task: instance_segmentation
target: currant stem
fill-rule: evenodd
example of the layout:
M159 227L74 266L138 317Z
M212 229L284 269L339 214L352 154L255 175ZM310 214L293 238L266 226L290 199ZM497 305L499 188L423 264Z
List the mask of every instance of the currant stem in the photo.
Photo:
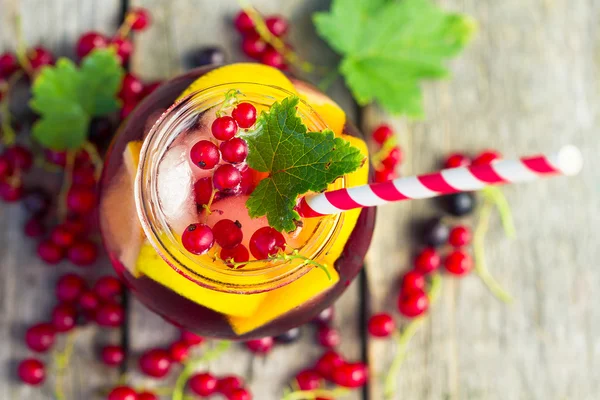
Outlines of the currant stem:
M69 364L74 350L75 345L76 333L71 333L67 335L65 347L62 352L56 352L54 355L54 363L56 367L56 378L54 394L57 400L64 400L65 398L63 385L63 381L64 375Z
M344 395L349 393L349 389L338 387L333 389L319 389L302 391L302 390L295 391L285 394L282 400L312 400L316 399L320 397L327 398L337 398Z
M231 107L237 103L238 101L238 96L242 94L239 90L235 89L230 89L230 90L226 92L224 101L221 104L219 108L216 112L216 116L219 117L223 114L224 110Z
M425 322L426 316L422 316L411 321L401 333L398 331L394 332L394 337L397 344L397 352L385 378L384 385L384 395L387 400L392 397L397 389L397 376L401 366L406 357L409 343L421 325ZM430 303L430 307L437 301L441 293L441 288L442 278L438 273L432 276L431 284L428 293Z
M296 52L292 50L279 38L271 33L263 19L256 9L255 9L246 1L242 0L238 2L241 4L243 10L249 15L255 26L257 32L262 39L271 46L286 59L287 62L305 72L309 73L315 71L315 65L301 59Z
M8 81L4 83L0 83L0 96L3 100L0 100L0 116L2 132L2 141L4 145L9 146L15 143L16 137L16 133L12 127L11 121L13 120L10 111L10 92L13 87L23 75L22 71L17 71L11 75Z
M209 202L205 205L203 205L204 208L206 212L205 224L208 220L208 217L212 214L211 207L217 192L219 191L217 189L213 189L213 190L209 199Z
M483 205L479 213L479 218L473 236L473 247L475 266L475 272L496 298L503 302L508 303L513 301L512 296L502 288L498 282L493 277L489 271L485 258L485 236L489 227L489 223L493 209L493 203L488 199Z
M184 395L185 387L187 382L193 373L197 370L200 365L211 361L217 358L225 352L231 345L231 341L219 341L213 348L205 352L201 357L189 360L184 363L184 368L178 377L175 383L171 399L174 400L186 400L187 396Z
M320 80L317 86L322 92L326 92L330 87L338 78L340 75L340 73L338 69L332 69Z
M94 173L97 181L100 177L103 166L103 160L97 150L96 146L90 142L88 140L82 144L82 149L87 152L94 166Z
M375 169L379 169L383 160L387 157L393 148L397 146L397 139L395 135L394 135L389 138L385 140L380 149L371 157L371 161Z
M136 17L133 13L129 12L126 16L125 19L121 25L118 29L116 34L115 37L120 38L124 38L128 36L131 31L132 26Z
M60 222L65 221L67 214L67 194L72 184L75 156L75 151L69 150L66 155L66 160L65 171L63 175L63 180L61 188L59 193L58 200L59 198L58 207L58 217Z
M27 48L23 35L22 20L20 16L17 16L15 21L16 31L17 46L16 51L17 58L21 66L29 77L34 78L35 72L26 54Z
M491 201L497 208L500 215L502 225L506 235L510 239L515 238L516 234L516 228L515 228L511 210L507 200L503 192L499 187L489 186L482 190L484 196L491 200Z

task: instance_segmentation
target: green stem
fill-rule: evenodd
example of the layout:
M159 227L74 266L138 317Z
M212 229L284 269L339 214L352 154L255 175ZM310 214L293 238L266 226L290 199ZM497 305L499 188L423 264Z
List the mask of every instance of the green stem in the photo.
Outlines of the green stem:
M371 158L371 162L376 170L380 167L382 162L390 153L393 148L397 146L397 139L396 135L393 135L384 142L379 150L373 154Z
M87 141L82 144L82 149L87 152L94 166L95 171L95 177L97 181L99 179L102 171L103 164L103 160L98 152L96 146L92 143Z
M184 393L186 383L194 372L203 364L211 361L217 358L231 346L231 341L219 341L215 347L207 351L199 358L187 360L184 364L184 368L178 377L173 388L172 400L186 400Z
M419 328L425 321L426 317L422 316L411 321L402 332L397 331L393 334L397 344L397 352L385 378L384 385L384 395L386 399L391 398L397 390L397 378L400 368L406 357L409 343ZM428 293L430 307L437 301L441 293L441 285L442 279L439 274L433 274L431 284Z
M132 26L134 21L136 17L133 13L129 12L130 13L127 13L125 18L123 22L120 27L119 27L115 36L115 37L122 38L126 38L129 34L131 31Z
M317 86L322 92L326 92L329 88L336 80L340 76L340 72L337 68L333 68L335 69L330 70L319 82Z
M493 209L493 204L490 200L486 200L480 210L479 215L479 219L476 226L473 237L473 246L475 266L475 272L496 298L506 303L512 302L512 296L501 287L499 283L495 280L489 271L485 258L485 236L489 228L489 223Z
M279 38L271 33L268 28L260 13L244 0L240 0L239 2L243 9L250 17L254 23L257 32L262 39L271 46L286 59L287 62L305 72L309 73L315 70L315 65L301 59L296 52L292 50Z
M27 55L27 50L28 46L25 42L23 35L22 20L20 16L17 16L15 21L16 31L17 46L16 51L17 58L21 66L26 73L30 78L34 77L35 72L33 68Z
M54 392L56 400L64 400L65 398L63 385L63 381L64 375L69 364L74 350L75 344L75 333L70 333L67 337L65 347L62 352L56 353L54 357L54 362L56 366L56 377L55 388Z
M18 71L13 73L7 82L0 85L0 116L2 132L2 141L6 146L10 146L14 144L16 139L16 133L12 127L11 121L13 120L10 111L10 93L13 87L23 75L22 71Z
M70 188L72 184L72 180L74 167L75 155L75 151L69 150L66 156L66 162L61 189L58 198L58 217L61 222L65 221L67 214L67 195Z
M319 389L302 391L302 390L295 391L285 394L282 400L312 400L316 399L320 397L325 398L337 398L346 394L350 392L347 388L336 388L334 389Z
M220 117L225 109L229 108L236 104L238 101L238 96L242 94L242 92L236 89L230 89L230 90L226 92L224 101L221 104L219 108L216 112L216 117Z
M491 200L498 210L501 220L502 225L506 235L510 239L514 239L516 235L516 230L513 219L511 210L508 202L504 194L500 188L493 186L489 186L482 190L484 196Z

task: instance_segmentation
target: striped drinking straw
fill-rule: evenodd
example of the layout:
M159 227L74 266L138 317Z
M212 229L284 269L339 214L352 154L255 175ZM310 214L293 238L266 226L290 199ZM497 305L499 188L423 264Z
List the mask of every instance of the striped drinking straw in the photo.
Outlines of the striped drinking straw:
M301 198L296 209L302 217L316 217L330 214L334 214L353 209L376 206L404 200L430 198L458 192L479 190L487 186L531 181L544 177L556 175L575 175L581 170L582 164L581 152L575 146L566 146L554 154L524 157L514 160L501 160L485 165L477 165L447 169L438 172L416 176L403 177L388 181L335 190L307 196Z

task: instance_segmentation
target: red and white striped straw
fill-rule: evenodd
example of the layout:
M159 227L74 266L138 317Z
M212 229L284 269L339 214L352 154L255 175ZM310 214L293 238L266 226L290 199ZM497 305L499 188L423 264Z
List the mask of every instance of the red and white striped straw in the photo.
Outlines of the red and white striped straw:
M499 160L487 165L480 165L447 169L437 172L418 176L402 177L389 181L336 190L303 197L297 206L297 210L302 217L316 217L330 214L334 214L353 209L380 205L405 200L429 198L459 192L479 190L487 186L530 181L543 177L555 175L575 175L581 170L582 164L581 152L575 146L565 146L555 154L525 157L517 160Z

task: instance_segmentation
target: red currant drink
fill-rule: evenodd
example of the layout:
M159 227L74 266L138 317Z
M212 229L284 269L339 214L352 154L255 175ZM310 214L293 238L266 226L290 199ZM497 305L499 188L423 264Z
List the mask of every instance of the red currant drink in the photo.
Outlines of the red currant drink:
M289 78L269 67L246 63L218 68L196 69L165 83L144 100L124 123L108 151L101 186L100 219L104 243L115 269L139 300L170 322L201 335L234 339L246 339L277 335L310 320L336 300L359 272L371 239L376 209L371 208L330 216L296 220L294 230L273 229L266 216L251 217L248 204L256 187L271 174L251 168L247 136L257 122L257 116L268 112L274 103L290 98L299 99L294 111L310 131L320 132L327 128L366 154L366 148L358 132L335 103L308 84ZM357 170L340 177L327 187L331 189L365 184L368 179L367 163Z

